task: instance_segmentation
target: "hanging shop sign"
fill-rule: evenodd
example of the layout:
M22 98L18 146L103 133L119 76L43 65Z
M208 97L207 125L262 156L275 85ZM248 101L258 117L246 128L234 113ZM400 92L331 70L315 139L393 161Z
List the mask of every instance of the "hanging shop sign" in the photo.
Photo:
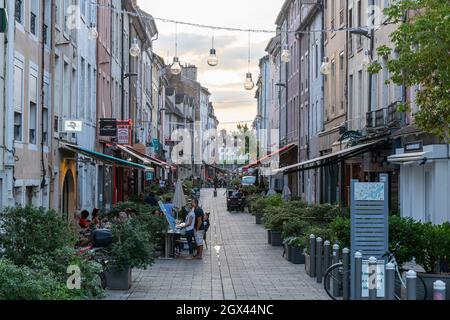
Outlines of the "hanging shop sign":
M155 152L158 153L160 150L160 144L158 139L153 139L152 142L152 147L153 147Z
M82 121L70 120L65 120L64 123L64 132L73 133L82 132L82 128L83 124Z
M117 128L117 143L120 144L129 144L130 137L129 132L129 128L125 127L119 127L121 128Z
M154 174L153 171L149 170L147 171L145 171L145 177L146 181L153 181Z
M107 137L116 137L117 135L117 119L103 118L101 119L100 120L100 136Z

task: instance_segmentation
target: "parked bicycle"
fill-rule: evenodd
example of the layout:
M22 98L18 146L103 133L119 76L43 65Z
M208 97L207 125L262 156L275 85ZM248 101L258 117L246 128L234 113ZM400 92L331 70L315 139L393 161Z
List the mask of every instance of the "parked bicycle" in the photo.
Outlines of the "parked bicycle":
M344 296L343 290L344 288L344 279L350 279L350 269L345 271L348 274L344 274L344 266L342 262L340 262L329 267L325 273L323 281L325 290L329 297L334 300L343 300ZM383 258L387 257L387 260L394 265L395 273L395 283L394 296L396 300L406 300L406 272L409 270L399 267L394 252L388 251L383 256ZM418 274L416 287L417 296L417 300L426 300L427 296L427 288L424 279ZM350 287L350 283L348 283L348 288Z

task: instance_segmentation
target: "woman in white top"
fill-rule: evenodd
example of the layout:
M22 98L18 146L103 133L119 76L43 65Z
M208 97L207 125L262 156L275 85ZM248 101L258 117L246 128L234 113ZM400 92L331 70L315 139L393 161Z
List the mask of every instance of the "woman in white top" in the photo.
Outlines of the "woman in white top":
M189 206L188 210L190 210L185 220L185 227L186 233L185 235L188 243L189 251L189 257L186 258L188 259L193 259L193 241L194 233L195 219L195 215L194 208L191 207L193 206Z

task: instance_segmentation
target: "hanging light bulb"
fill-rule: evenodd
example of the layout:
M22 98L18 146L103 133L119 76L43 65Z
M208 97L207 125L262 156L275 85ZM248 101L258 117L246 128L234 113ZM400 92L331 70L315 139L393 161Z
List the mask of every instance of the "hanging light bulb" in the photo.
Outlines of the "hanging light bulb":
M286 45L285 43L284 48L282 52L281 57L282 62L287 63L289 63L291 59L291 55L287 44Z
M328 61L328 58L324 58L324 60L320 68L320 70L321 74L325 75L329 75L331 73L331 69L330 64Z
M173 60L173 64L171 66L171 73L174 75L179 75L181 73L182 69L180 62L178 57L174 57Z
M246 75L246 78L244 84L244 88L249 91L253 89L255 85L252 79L252 73L248 72Z
M252 79L252 74L250 71L250 32L249 30L248 39L248 70L244 84L244 88L249 91L253 89L255 85Z
M90 40L93 40L97 38L98 36L98 32L94 23L91 23L91 27L90 25L88 36Z
M213 67L218 65L218 59L216 54L216 50L215 49L211 49L210 52L210 54L207 60L208 65Z
M370 58L369 51L367 50L365 50L364 55L362 62L363 65L366 66L370 64L371 64L372 60L371 62L371 56Z
M209 56L207 60L208 65L214 67L218 65L218 59L216 54L216 50L214 48L214 32L212 35L212 48L211 48Z
M141 50L138 43L138 39L136 38L134 38L133 43L130 49L130 55L134 57L136 57L140 55Z

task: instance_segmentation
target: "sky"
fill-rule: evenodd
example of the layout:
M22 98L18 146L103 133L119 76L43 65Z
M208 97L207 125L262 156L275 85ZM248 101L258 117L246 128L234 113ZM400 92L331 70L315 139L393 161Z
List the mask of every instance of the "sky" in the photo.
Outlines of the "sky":
M171 64L175 51L175 33L177 29L178 45L178 55L181 62L193 64L198 67L198 81L211 92L216 115L221 123L220 128L235 129L237 121L249 121L250 125L256 115L257 104L255 97L255 90L247 91L242 87L248 70L248 32L239 32L218 30L214 31L214 44L219 60L219 65L213 68L208 66L206 61L212 45L212 37L213 33L211 29L204 29L156 20L160 38L154 42L155 52ZM275 30L275 20L285 0L142 0L138 0L139 7L156 18L168 19L198 24L249 29ZM259 73L259 59L266 54L264 50L273 34L261 33L251 33L250 40L250 71L256 84Z

